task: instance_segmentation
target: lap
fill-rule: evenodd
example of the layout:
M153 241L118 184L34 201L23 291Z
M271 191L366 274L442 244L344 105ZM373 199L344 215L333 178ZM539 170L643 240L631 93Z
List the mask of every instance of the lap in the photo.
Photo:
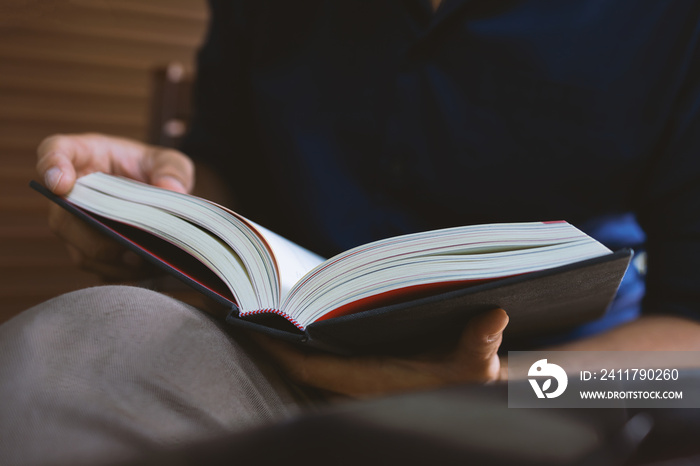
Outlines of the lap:
M129 456L150 448L177 444L237 431L292 416L301 406L299 393L283 380L243 336L233 338L207 316L192 307L158 293L134 287L110 286L92 288L64 295L25 311L0 327L0 464L29 463L45 459L78 461L113 455Z

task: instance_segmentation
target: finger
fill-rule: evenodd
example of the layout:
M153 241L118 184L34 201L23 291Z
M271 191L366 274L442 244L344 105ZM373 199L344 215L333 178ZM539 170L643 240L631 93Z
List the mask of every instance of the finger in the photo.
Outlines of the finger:
M292 345L264 335L257 334L252 337L281 365L284 372L297 383L356 398L363 398L398 392L439 386L441 382L434 372L425 368L423 363L393 358L369 357L346 357L314 351L302 350Z
M107 171L111 168L106 146L108 138L88 134L86 135L53 135L43 140L38 147L37 152L38 159L36 167L38 173L42 178L46 186L58 195L65 195L71 190L77 177L95 171Z
M194 165L190 158L178 151L174 150L159 148L150 148L143 160L143 171L147 174L149 184L178 192L187 193L192 191L194 187L195 174Z
M74 184L77 177L98 171L124 176L178 192L191 192L194 186L194 164L188 157L176 150L147 145L128 139L89 133L73 135L55 135L47 138L39 145L38 154L37 170L47 186L55 193L61 195L67 194Z
M39 159L37 163L36 169L40 177L43 179L45 186L58 195L64 195L71 191L77 177L76 172L70 157L64 152L51 151Z
M454 353L456 366L473 381L488 382L502 379L501 362L498 354L498 350L502 342L503 333L508 323L508 316L503 309L494 309L472 319L465 329Z
M57 236L66 242L71 258L75 264L86 270L108 277L121 279L126 278L132 279L136 276L142 275L138 271L142 269L143 261L136 255L106 236L98 232L82 221L55 205L51 205L49 211L49 227Z
M509 320L507 313L501 308L488 311L475 317L471 320L463 333L459 343L459 353L470 358L475 358L485 360L493 356L498 350L502 341L502 336Z

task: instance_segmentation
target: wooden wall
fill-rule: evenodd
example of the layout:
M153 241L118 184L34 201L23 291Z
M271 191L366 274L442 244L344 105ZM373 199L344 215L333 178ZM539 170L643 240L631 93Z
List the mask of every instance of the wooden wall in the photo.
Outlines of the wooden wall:
M150 96L153 70L174 61L180 62L191 71L195 53L206 29L207 15L205 0L1 0L0 12L0 322L28 307L58 294L98 283L95 278L72 265L61 242L52 236L46 225L46 201L27 187L28 181L35 177L36 146L45 136L56 133L95 131L145 140L148 133Z

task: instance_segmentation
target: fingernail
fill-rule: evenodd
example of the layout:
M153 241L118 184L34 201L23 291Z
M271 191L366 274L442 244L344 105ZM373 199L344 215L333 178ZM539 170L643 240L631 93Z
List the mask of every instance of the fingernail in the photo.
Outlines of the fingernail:
M122 256L122 261L126 264L133 267L137 267L141 265L142 265L142 260L140 256L135 253L131 251L126 251Z
M45 174L45 183L49 189L53 191L58 185L61 179L62 179L63 173L60 168L56 167L51 167Z
M158 185L167 189L184 193L188 192L185 187L181 181L173 176L166 175L159 177L158 181Z
M502 332L500 332L498 333L487 336L486 340L489 344L490 343L497 340L498 339L502 336Z

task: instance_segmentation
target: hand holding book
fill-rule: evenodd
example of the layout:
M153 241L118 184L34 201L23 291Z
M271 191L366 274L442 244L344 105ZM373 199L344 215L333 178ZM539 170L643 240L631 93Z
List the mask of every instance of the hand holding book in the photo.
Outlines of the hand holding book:
M57 135L46 138L38 147L37 171L46 186L54 193L61 196L70 193L78 177L97 171L119 175L147 182L159 187L182 193L190 192L194 184L193 163L183 154L174 150L147 145L133 140L97 134L80 134L76 135ZM65 241L72 260L82 268L99 275L106 281L120 281L146 278L154 273L139 256L101 234L53 203L49 210L49 225L53 232Z
M261 334L255 339L293 381L302 385L321 389L327 392L355 398L362 398L469 383L486 383L507 379L506 362L499 357L498 352L508 320L506 312L501 309L492 309L472 318L466 325L457 343L447 348L437 348L417 356L403 357L380 355L337 356L326 352L307 350Z

